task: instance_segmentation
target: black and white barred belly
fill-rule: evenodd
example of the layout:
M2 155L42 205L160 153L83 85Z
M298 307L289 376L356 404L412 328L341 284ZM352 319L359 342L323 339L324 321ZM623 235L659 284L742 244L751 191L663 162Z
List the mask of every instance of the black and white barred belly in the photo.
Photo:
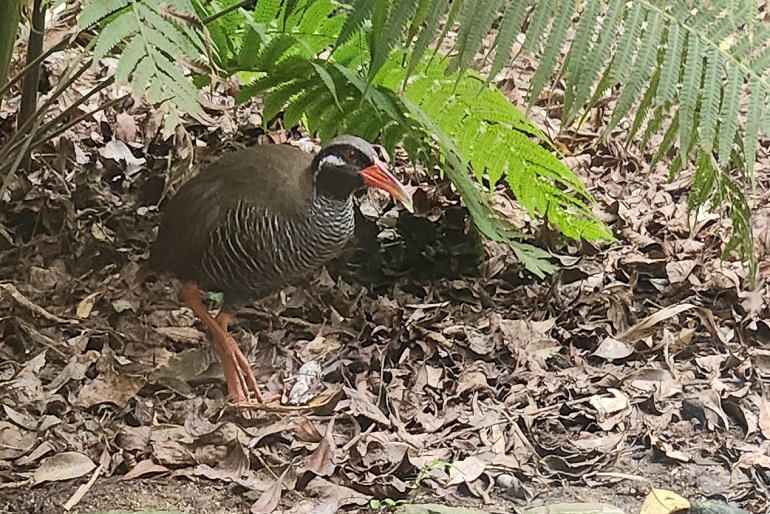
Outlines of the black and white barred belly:
M228 292L236 296L252 296L256 298L276 291L315 270L337 255L354 233L354 216L351 197L341 200L319 195L314 200L310 210L306 215L296 218L287 218L243 202L228 212L223 223L210 234L208 244L202 256L199 273L200 285L209 290Z

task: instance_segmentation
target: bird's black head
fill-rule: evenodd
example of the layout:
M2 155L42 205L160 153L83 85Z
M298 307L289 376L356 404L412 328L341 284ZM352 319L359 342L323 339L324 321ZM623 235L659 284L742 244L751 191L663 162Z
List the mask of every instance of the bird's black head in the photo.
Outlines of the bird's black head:
M407 209L411 210L411 197L402 184L391 174L373 146L361 138L348 135L343 135L334 138L328 142L314 158L312 168L315 174L316 188L318 194L342 199L346 198L356 190L368 185L383 189L403 204Z

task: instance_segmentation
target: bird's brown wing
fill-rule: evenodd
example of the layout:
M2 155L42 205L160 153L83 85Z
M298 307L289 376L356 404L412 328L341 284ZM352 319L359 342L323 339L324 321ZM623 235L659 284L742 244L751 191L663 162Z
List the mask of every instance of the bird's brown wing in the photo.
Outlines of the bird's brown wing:
M181 279L196 280L196 271L211 234L225 219L229 211L244 201L256 208L290 217L299 215L312 202L313 178L310 169L313 156L289 145L264 145L250 148L225 155L182 186L165 207L157 238L151 250L150 267L159 272L169 271Z

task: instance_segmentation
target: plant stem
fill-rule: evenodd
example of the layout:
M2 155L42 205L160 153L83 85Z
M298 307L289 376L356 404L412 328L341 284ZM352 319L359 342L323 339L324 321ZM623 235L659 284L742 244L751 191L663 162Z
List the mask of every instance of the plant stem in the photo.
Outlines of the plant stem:
M43 52L43 46L45 23L45 15L46 7L42 0L34 0L31 21L31 30L28 43L27 54L27 65L35 61ZM17 122L17 127L22 124L22 120L28 120L35 114L41 62L37 61L23 81L21 105ZM21 168L29 171L31 163L31 154L25 151L21 163ZM20 128L16 129L21 132Z
M228 6L228 7L201 20L204 25L212 22L242 7L244 7L253 4L255 7L257 2L254 0L242 0L242 1L232 5Z
M35 58L32 62L28 62L22 70L14 76L9 79L0 89L0 98L17 82L26 76L34 68L45 59L54 53L60 51L77 38L79 34L72 34L72 35L64 38L45 52Z
M10 64L16 39L22 6L21 0L4 0L0 2L0 98L2 98L7 80Z

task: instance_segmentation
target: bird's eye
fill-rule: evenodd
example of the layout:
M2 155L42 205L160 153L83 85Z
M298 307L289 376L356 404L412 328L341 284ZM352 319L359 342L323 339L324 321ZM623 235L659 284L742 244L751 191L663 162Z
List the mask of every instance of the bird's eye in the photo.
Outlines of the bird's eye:
M352 150L347 150L345 153L345 158L350 162L354 161L355 159L355 152Z

